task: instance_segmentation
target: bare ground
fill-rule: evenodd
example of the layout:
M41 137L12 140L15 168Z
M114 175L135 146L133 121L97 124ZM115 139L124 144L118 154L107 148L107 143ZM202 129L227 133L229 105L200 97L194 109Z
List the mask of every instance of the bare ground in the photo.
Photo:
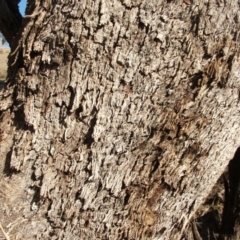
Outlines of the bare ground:
M0 48L0 80L5 80L7 71L7 61L8 55L10 51L10 49L8 48Z

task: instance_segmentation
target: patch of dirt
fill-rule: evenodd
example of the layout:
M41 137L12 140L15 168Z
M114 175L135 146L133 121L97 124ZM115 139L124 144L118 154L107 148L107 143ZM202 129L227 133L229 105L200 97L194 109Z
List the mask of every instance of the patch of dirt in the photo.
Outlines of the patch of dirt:
M9 48L0 48L0 80L5 80L7 72L7 65L8 57L10 50Z

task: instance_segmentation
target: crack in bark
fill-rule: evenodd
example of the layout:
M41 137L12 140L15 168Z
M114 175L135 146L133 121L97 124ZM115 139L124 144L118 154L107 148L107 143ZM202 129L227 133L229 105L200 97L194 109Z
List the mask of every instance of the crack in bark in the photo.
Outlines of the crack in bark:
M95 125L96 127L97 119L97 112L98 112L96 108L97 107L94 107L91 113L91 116L93 116L91 120L90 121L88 132L86 133L85 138L83 144L87 145L87 148L91 148L91 146L94 141L93 135L92 137L94 130Z

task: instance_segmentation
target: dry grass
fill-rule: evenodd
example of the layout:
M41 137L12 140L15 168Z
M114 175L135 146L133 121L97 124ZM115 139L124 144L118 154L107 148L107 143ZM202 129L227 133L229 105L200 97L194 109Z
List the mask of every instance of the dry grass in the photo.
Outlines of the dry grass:
M10 49L8 48L0 48L0 80L4 80L6 78L7 68L7 61L8 55L10 51Z
M7 234L4 230L0 222L0 228L2 232L2 234L3 234L5 239L8 240L10 240L9 236Z

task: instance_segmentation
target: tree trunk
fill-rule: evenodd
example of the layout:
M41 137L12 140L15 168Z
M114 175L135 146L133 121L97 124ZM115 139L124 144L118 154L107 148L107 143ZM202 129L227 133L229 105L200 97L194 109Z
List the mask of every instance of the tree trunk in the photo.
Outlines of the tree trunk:
M78 1L44 0L28 2L28 16L23 19L22 31L13 45L9 62L8 81L0 96L1 126L0 142L1 170L1 196L0 221L7 234L13 239L180 239L187 224L211 190L239 146L240 113L239 109L240 87L239 52L239 6L237 0L227 1L161 1L99 0Z

